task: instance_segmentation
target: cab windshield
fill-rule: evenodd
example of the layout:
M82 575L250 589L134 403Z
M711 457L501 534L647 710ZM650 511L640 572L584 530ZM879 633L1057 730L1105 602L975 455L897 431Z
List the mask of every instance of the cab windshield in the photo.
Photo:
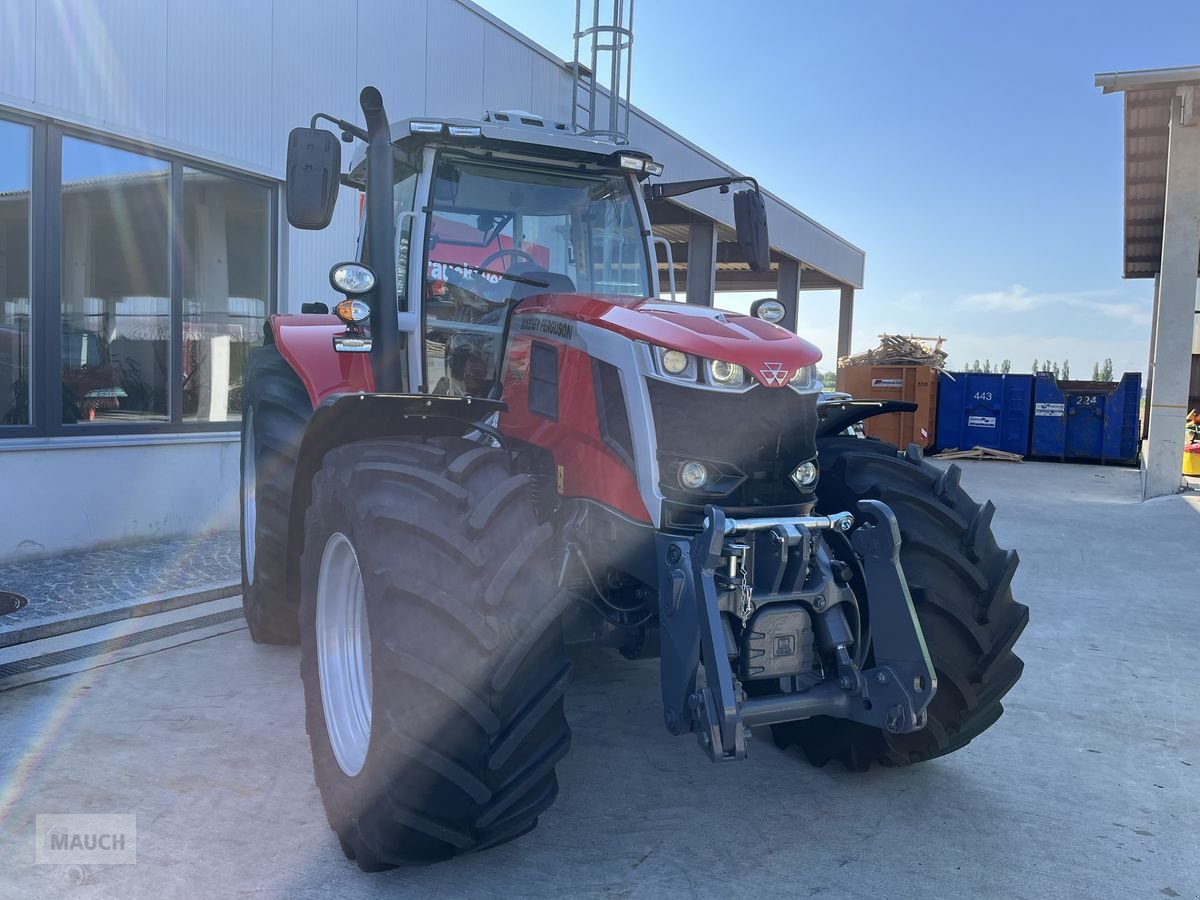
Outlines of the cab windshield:
M502 334L509 308L527 297L550 293L649 295L649 267L631 179L619 174L574 174L442 156L435 174L428 232L424 292L426 323L426 378L434 394L488 396L495 385L502 352Z

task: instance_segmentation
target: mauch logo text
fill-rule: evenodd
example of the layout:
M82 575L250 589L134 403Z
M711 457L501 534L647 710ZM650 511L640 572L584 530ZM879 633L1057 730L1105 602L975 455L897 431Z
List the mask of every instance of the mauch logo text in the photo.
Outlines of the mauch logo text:
M47 814L35 816L35 863L40 864L136 864L136 816L119 814Z

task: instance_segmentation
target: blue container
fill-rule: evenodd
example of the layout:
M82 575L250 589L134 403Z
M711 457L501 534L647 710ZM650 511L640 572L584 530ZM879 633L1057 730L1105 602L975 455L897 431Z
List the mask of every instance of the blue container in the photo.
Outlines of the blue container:
M964 450L979 446L1025 455L1029 454L1033 387L1033 375L962 372L949 373L943 372L940 379L936 435L938 448Z
M1137 464L1140 434L1139 408L1141 373L1125 373L1120 382L1058 381L1050 373L1039 373L1036 380L1032 443L1032 455L1046 458L1095 461L1106 463Z

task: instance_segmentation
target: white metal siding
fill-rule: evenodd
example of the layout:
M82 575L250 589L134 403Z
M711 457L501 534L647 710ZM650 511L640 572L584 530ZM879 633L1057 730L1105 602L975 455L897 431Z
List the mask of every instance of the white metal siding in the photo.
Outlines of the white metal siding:
M32 101L34 97L35 72L36 0L5 0L0 5L0 98L6 96L23 101Z
M485 78L484 61L486 34L489 27L485 20L470 9L452 0L429 0L427 27L427 70L425 115L448 117L478 117L482 114ZM392 119L404 118L408 113L389 104L388 112Z
M36 11L35 68L35 103L51 111L62 111L96 124L143 136L166 135L165 120L167 69L167 4L144 0L39 0Z
M269 4L244 3L240 0L169 0L167 7L167 49L165 134L180 144L198 148L261 170L273 167L274 130L263 125L272 122L272 52L272 11Z
M442 64L435 67L427 64L427 0L358 0L357 55L352 61L356 68L355 90L369 84L380 88L392 120L404 115L419 115L425 112L426 78L440 79ZM338 115L361 122L362 116L355 96L352 103Z
M505 33L494 28L488 28L485 33L484 75L483 88L483 109L474 115L481 115L484 110L496 110L513 109L534 112L532 96L533 56L528 47Z

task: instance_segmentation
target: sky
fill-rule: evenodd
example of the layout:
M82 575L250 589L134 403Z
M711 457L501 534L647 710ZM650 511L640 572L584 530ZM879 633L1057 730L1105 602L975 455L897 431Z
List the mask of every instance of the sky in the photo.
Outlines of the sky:
M788 2L784 0L638 0L635 7L632 102L867 252L865 286L856 296L853 351L873 347L880 332L944 336L952 367L1010 358L1013 371L1029 372L1035 359L1070 360L1073 377L1090 377L1093 362L1111 357L1116 371L1145 371L1153 281L1122 279L1122 99L1093 87L1095 72L1200 64L1200 2L1027 2ZM571 58L574 3L569 0L476 0L486 9L565 59ZM799 332L820 346L830 362L836 351L837 294L801 294Z

